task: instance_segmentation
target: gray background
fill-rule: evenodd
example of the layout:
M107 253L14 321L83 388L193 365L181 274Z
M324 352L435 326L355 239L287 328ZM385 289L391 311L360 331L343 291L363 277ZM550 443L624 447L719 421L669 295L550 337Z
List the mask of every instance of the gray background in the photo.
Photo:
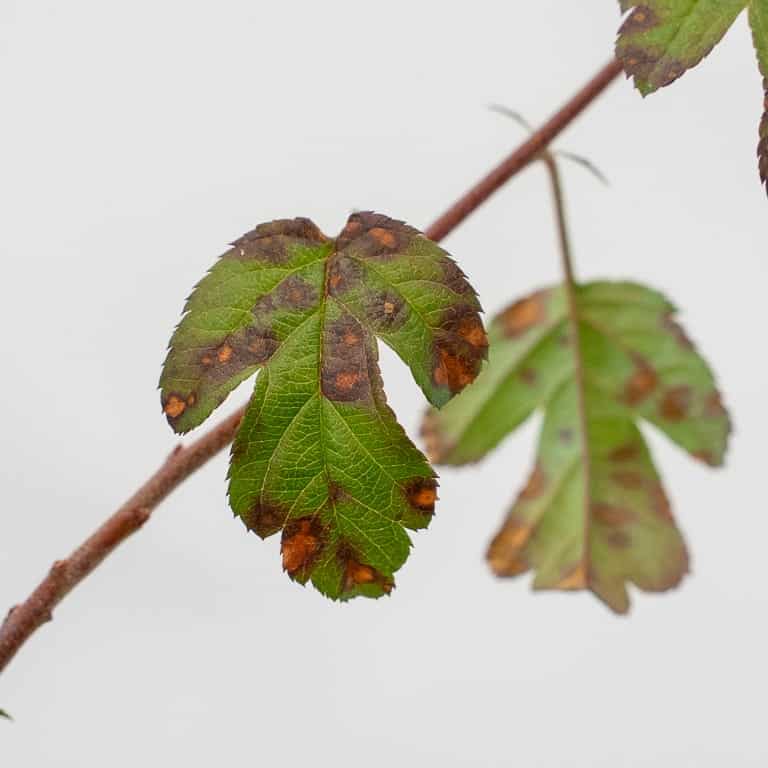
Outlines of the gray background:
M420 534L391 599L337 605L291 583L280 570L277 538L262 543L233 520L225 502L224 455L183 486L143 530L69 598L0 678L0 702L17 720L0 728L0 765L18 768L184 765L459 766L765 766L768 753L764 734L767 644L765 459L766 423L765 289L768 204L756 178L754 151L762 94L744 18L710 59L673 88L645 101L620 81L557 144L592 157L612 180L608 189L574 166L565 177L579 275L636 278L662 289L684 308L682 319L715 367L737 424L725 472L697 465L654 433L650 437L693 554L693 574L678 591L661 597L636 594L630 619L616 618L589 595L530 594L526 580L495 582L482 562L486 541L530 468L536 425L533 421L476 470L442 472L441 501L430 531ZM67 553L151 472L176 443L160 413L155 385L167 340L189 289L233 237L273 217L307 215L333 235L353 208L374 208L425 226L522 138L517 126L485 109L500 100L539 122L607 60L618 21L616 2L253 2L0 0L0 211L2 396L0 403L0 608L24 597L54 559ZM534 167L520 176L445 242L478 287L488 313L559 275L544 171ZM413 435L424 403L402 364L384 350L384 372L391 401ZM245 399L247 384L216 417Z

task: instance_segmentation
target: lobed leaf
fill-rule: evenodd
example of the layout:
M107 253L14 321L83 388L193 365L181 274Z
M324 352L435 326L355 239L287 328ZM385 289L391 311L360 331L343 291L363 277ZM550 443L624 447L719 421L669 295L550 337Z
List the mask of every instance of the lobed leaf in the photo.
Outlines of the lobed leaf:
M539 407L545 411L535 468L488 551L491 568L498 576L512 576L534 569L534 588L590 589L616 612L628 611L627 581L647 591L661 591L676 585L688 569L684 541L672 518L669 502L637 422L643 419L653 424L694 457L716 467L723 461L730 424L711 372L674 318L675 308L659 293L632 283L599 282L577 286L574 297L577 323L571 317L564 287L544 289L515 303L495 318L489 330L490 361L474 385L439 412L429 412L422 427L430 459L447 464L463 464L481 459Z
M405 361L430 403L440 407L477 377L488 347L475 293L450 255L411 227L376 213L356 213L335 240L326 237L307 219L282 220L261 225L235 242L193 291L173 338L161 379L162 405L169 422L177 432L185 432L201 423L241 381L263 368L233 446L229 474L229 496L232 510L263 539L282 530L282 565L292 579L312 583L329 597L379 596L392 590L394 574L406 560L411 543L405 529L425 528L434 512L437 484L433 470L397 422L386 401L378 364L377 335Z
M634 78L635 85L644 96L662 87L670 84L701 61L723 37L740 13L747 7L749 0L646 0L643 4L632 0L618 0L623 13L631 10L620 29L616 46L616 55L623 64L626 74Z

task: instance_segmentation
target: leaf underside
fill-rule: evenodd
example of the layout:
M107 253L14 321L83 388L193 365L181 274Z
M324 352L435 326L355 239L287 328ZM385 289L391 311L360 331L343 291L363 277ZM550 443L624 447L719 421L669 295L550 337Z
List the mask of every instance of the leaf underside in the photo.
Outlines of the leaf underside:
M430 410L422 427L430 458L442 464L462 464L480 460L539 407L545 412L535 468L487 551L491 568L498 576L514 576L529 570L535 571L534 588L575 590L589 589L615 611L623 614L629 607L627 582L647 591L662 591L677 585L687 571L688 559L684 541L672 517L669 502L637 422L644 418L693 456L714 467L722 463L731 426L710 370L675 320L673 306L657 292L633 283L599 282L577 286L575 293L577 324L572 321L563 287L545 289L517 302L496 317L490 327L490 361L474 385L439 412ZM583 381L577 374L580 356Z
M336 240L326 237L307 218L264 223L235 242L193 291L172 340L160 382L163 409L173 429L184 433L201 423L237 385L260 369L254 392L233 445L229 473L230 506L248 528L264 538L282 531L282 565L292 579L313 585L331 598L376 597L391 592L394 574L406 560L411 544L406 529L426 528L434 512L437 484L433 470L405 433L387 404L378 364L377 335L404 360L430 403L440 407L477 377L488 346L476 294L449 255L410 226L375 213L355 213Z

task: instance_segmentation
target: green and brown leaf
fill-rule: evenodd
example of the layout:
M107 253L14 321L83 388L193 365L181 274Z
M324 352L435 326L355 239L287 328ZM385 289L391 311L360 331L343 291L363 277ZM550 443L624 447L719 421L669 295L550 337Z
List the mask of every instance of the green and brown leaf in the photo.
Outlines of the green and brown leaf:
M764 184L768 183L768 87L768 0L647 0L643 4L632 0L619 0L621 12L629 12L620 29L616 45L616 55L621 62L628 77L633 77L636 87L645 96L671 83L702 61L722 38L742 11L747 8L760 71L763 77L764 108L759 130L758 154L760 177Z
M658 293L637 284L598 282L579 286L575 289L576 324L571 319L564 287L544 289L512 305L493 320L490 330L490 361L474 385L439 412L431 410L422 427L430 459L450 465L478 461L539 407L545 414L535 468L489 548L488 559L497 576L513 576L533 569L535 589L590 589L618 613L629 610L628 581L646 591L661 591L677 585L688 569L686 547L672 517L669 502L637 422L644 418L696 458L715 467L723 462L730 425L711 372L676 321L673 306Z
M644 96L671 83L700 62L722 38L740 13L747 7L749 0L647 0L643 4L632 0L619 0L622 12L631 11L620 29L616 47L616 53L628 75L633 77L637 87Z
M408 438L387 405L379 369L376 335L394 349L407 365L431 404L441 406L476 378L486 354L487 342L475 293L450 255L411 227L376 213L355 213L336 240L326 237L306 218L265 223L236 241L194 290L173 338L161 379L162 407L173 429L184 433L201 423L241 381L263 368L231 452L229 496L231 507L247 526L263 538L282 531L282 566L294 580L313 583L324 595L344 599L358 595L377 597L393 589L393 575L406 560L411 543L405 529L426 528L434 512L437 483L430 465Z

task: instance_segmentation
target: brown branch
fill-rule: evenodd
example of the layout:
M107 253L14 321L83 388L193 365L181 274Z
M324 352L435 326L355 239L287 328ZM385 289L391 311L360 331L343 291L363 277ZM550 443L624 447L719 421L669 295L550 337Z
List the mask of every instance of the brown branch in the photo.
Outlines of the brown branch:
M99 528L67 558L56 562L43 580L26 601L11 609L0 629L0 672L4 669L27 639L43 624L51 619L52 611L71 590L100 564L115 548L143 525L149 518L154 508L188 477L231 442L241 421L245 409L240 409L189 446L178 446L155 474ZM619 63L613 60L521 146L483 179L426 230L425 234L433 240L440 241L500 187L542 153L553 139L610 84L621 71Z

